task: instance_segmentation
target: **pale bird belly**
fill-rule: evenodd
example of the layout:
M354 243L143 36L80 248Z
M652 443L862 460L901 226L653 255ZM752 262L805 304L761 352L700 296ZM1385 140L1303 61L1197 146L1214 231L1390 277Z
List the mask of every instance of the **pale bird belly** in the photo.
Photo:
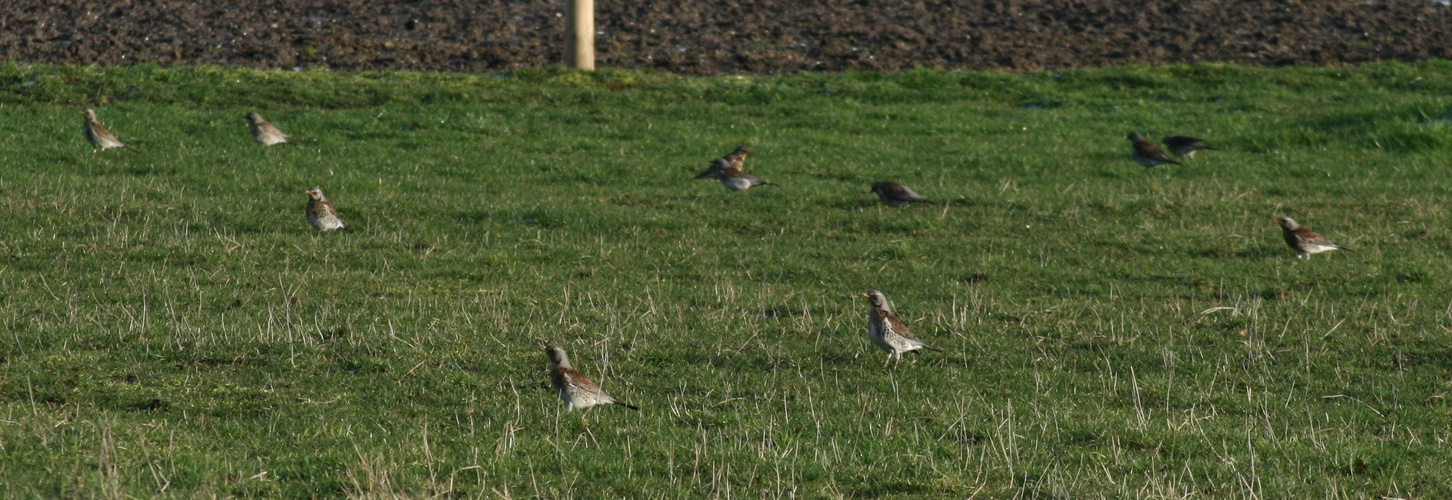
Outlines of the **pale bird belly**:
M309 220L315 228L324 231L336 230L344 227L342 220L337 217L329 215L320 216L315 214L309 214Z
M751 187L751 183L749 179L729 178L722 182L725 186L734 191L738 191L747 189Z

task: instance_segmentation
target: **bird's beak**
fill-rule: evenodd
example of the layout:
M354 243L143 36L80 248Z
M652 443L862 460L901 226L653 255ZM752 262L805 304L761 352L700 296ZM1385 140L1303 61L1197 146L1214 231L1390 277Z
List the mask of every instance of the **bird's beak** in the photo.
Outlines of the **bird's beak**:
M870 298L870 295L867 293L861 293L862 298L863 297L867 297Z
M548 350L547 348L543 348L543 347L538 350L542 352L547 352Z

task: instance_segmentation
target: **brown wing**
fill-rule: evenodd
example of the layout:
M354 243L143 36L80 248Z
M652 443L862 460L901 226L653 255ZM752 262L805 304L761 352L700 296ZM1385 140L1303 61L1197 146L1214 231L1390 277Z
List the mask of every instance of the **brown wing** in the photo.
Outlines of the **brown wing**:
M1300 226L1294 233L1295 238L1303 242L1320 246L1337 246L1317 233L1304 226Z
M900 200L911 201L927 201L926 199L911 189L901 184L894 184L889 186L889 190L891 191L893 197Z
M94 146L99 147L105 142L120 142L108 129L98 122L87 122L86 126L87 138Z
M1144 157L1167 162L1173 161L1169 157L1152 143L1147 140L1142 139L1134 143L1134 149L1136 153Z
M620 403L614 398L585 376L574 369L566 368L559 368L565 382L574 397L587 397L593 399L598 400L598 403L615 403L624 405L633 409L639 409L631 405Z
M893 332L905 337L916 339L915 335L892 313L886 313L885 318L887 325Z
M572 386L577 390L598 394L604 393L598 386L578 371L570 368L559 368L558 371L565 383Z

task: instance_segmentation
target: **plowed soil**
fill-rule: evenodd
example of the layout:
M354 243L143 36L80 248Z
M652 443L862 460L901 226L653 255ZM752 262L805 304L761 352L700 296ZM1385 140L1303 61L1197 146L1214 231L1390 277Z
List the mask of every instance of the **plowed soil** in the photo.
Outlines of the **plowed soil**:
M1452 9L1433 0L1215 0L1187 1L1046 0L920 1L904 0L598 0L597 13L599 65L612 67L655 68L686 74L757 73L850 69L891 70L915 67L1016 70L1211 60L1260 65L1361 63L1374 60L1452 58ZM434 0L408 2L372 0L4 0L0 6L0 57L7 61L120 65L148 62L164 65L204 63L279 68L323 66L339 70L485 71L556 64L562 59L564 1Z

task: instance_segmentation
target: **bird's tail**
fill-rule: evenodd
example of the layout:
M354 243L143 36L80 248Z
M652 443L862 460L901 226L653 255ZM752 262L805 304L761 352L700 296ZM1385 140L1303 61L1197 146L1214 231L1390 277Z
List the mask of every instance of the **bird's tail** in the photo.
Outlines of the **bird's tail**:
M922 348L925 349L937 352L945 352L943 349L937 348L930 345L924 344L923 343Z
M1336 248L1340 250L1351 251L1355 252L1355 250L1349 247L1338 245L1336 245Z
M632 410L639 411L640 409L639 407L626 403L618 401L615 401L615 404L620 405Z

